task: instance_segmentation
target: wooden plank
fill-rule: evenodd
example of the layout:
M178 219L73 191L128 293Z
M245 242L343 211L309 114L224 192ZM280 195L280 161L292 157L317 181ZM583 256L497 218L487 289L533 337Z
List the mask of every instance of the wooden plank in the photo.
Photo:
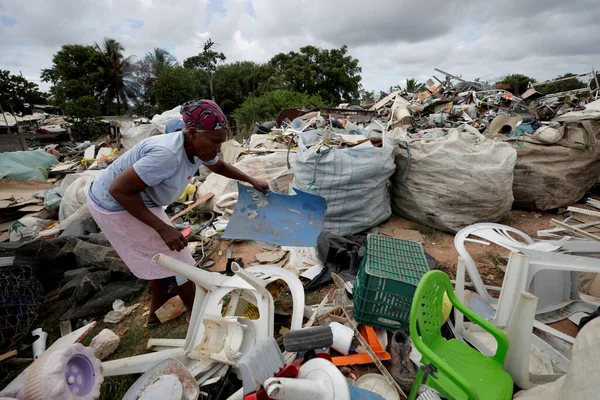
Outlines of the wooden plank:
M184 215L188 212L209 200L214 197L214 193L207 193L194 203L182 211L176 214L170 218L171 222L180 217Z
M562 227L573 232L579 236L597 241L600 241L600 236L597 236L589 233L578 228L576 228L565 223L553 219L550 221L553 225L557 226Z
M17 354L17 350L12 350L8 352L1 355L0 356L0 362L5 360L16 355Z

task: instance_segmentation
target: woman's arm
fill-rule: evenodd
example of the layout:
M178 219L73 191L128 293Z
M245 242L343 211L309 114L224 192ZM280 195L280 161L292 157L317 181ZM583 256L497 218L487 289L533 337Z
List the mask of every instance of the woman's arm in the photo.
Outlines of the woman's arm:
M140 196L140 194L147 186L135 171L133 167L130 167L116 178L110 186L108 192L127 211L136 218L156 231L171 250L175 250L180 251L187 246L186 240L180 232L172 226L164 222L150 211L146 206Z
M258 180L246 174L235 167L220 160L216 164L212 165L206 165L211 171L220 175L224 176L228 178L246 182L251 184L257 190L267 195L268 183L264 181Z

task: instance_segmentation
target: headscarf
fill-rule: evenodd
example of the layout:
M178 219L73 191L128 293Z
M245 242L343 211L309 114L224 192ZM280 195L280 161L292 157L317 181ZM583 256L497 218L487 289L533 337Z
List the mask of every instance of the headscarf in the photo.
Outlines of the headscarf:
M194 128L208 131L228 128L227 119L220 107L213 100L192 100L183 104L180 111L186 128Z

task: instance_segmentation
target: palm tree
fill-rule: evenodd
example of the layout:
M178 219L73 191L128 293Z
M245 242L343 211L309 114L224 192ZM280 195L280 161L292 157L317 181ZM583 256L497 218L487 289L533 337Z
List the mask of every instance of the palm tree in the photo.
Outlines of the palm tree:
M415 93L419 91L424 88L425 84L418 82L416 79L412 78L411 79L407 79L406 84L405 90L410 93Z
M112 102L115 98L117 102L117 113L121 116L121 101L126 110L128 107L128 100L137 96L137 84L134 79L133 75L134 67L134 56L124 57L123 53L125 50L121 43L114 39L105 37L102 44L96 43L96 49L104 55L105 61L103 69L104 77L108 92L108 95Z
M157 47L152 50L154 51L146 53L145 59L149 61L153 67L154 75L157 77L164 68L172 67L176 64L176 60L174 56L169 53L168 51Z

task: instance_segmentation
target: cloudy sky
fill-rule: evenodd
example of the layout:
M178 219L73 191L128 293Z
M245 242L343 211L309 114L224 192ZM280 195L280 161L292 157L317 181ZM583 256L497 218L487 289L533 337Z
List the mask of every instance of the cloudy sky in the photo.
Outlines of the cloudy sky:
M435 67L472 79L495 81L508 73L519 72L542 80L569 72L585 72L594 67L600 70L600 0L506 0L486 1L370 0L32 0L0 0L0 68L24 75L47 89L48 85L39 81L40 70L51 66L52 57L62 44L93 44L107 35L123 42L127 54L141 56L153 47L164 47L180 61L199 52L200 45L209 37L219 44L228 61L247 60L263 62L279 52L287 52L308 44L326 48L348 45L351 54L358 59L363 70L363 86L369 90L384 90L414 76L423 81L433 75Z

